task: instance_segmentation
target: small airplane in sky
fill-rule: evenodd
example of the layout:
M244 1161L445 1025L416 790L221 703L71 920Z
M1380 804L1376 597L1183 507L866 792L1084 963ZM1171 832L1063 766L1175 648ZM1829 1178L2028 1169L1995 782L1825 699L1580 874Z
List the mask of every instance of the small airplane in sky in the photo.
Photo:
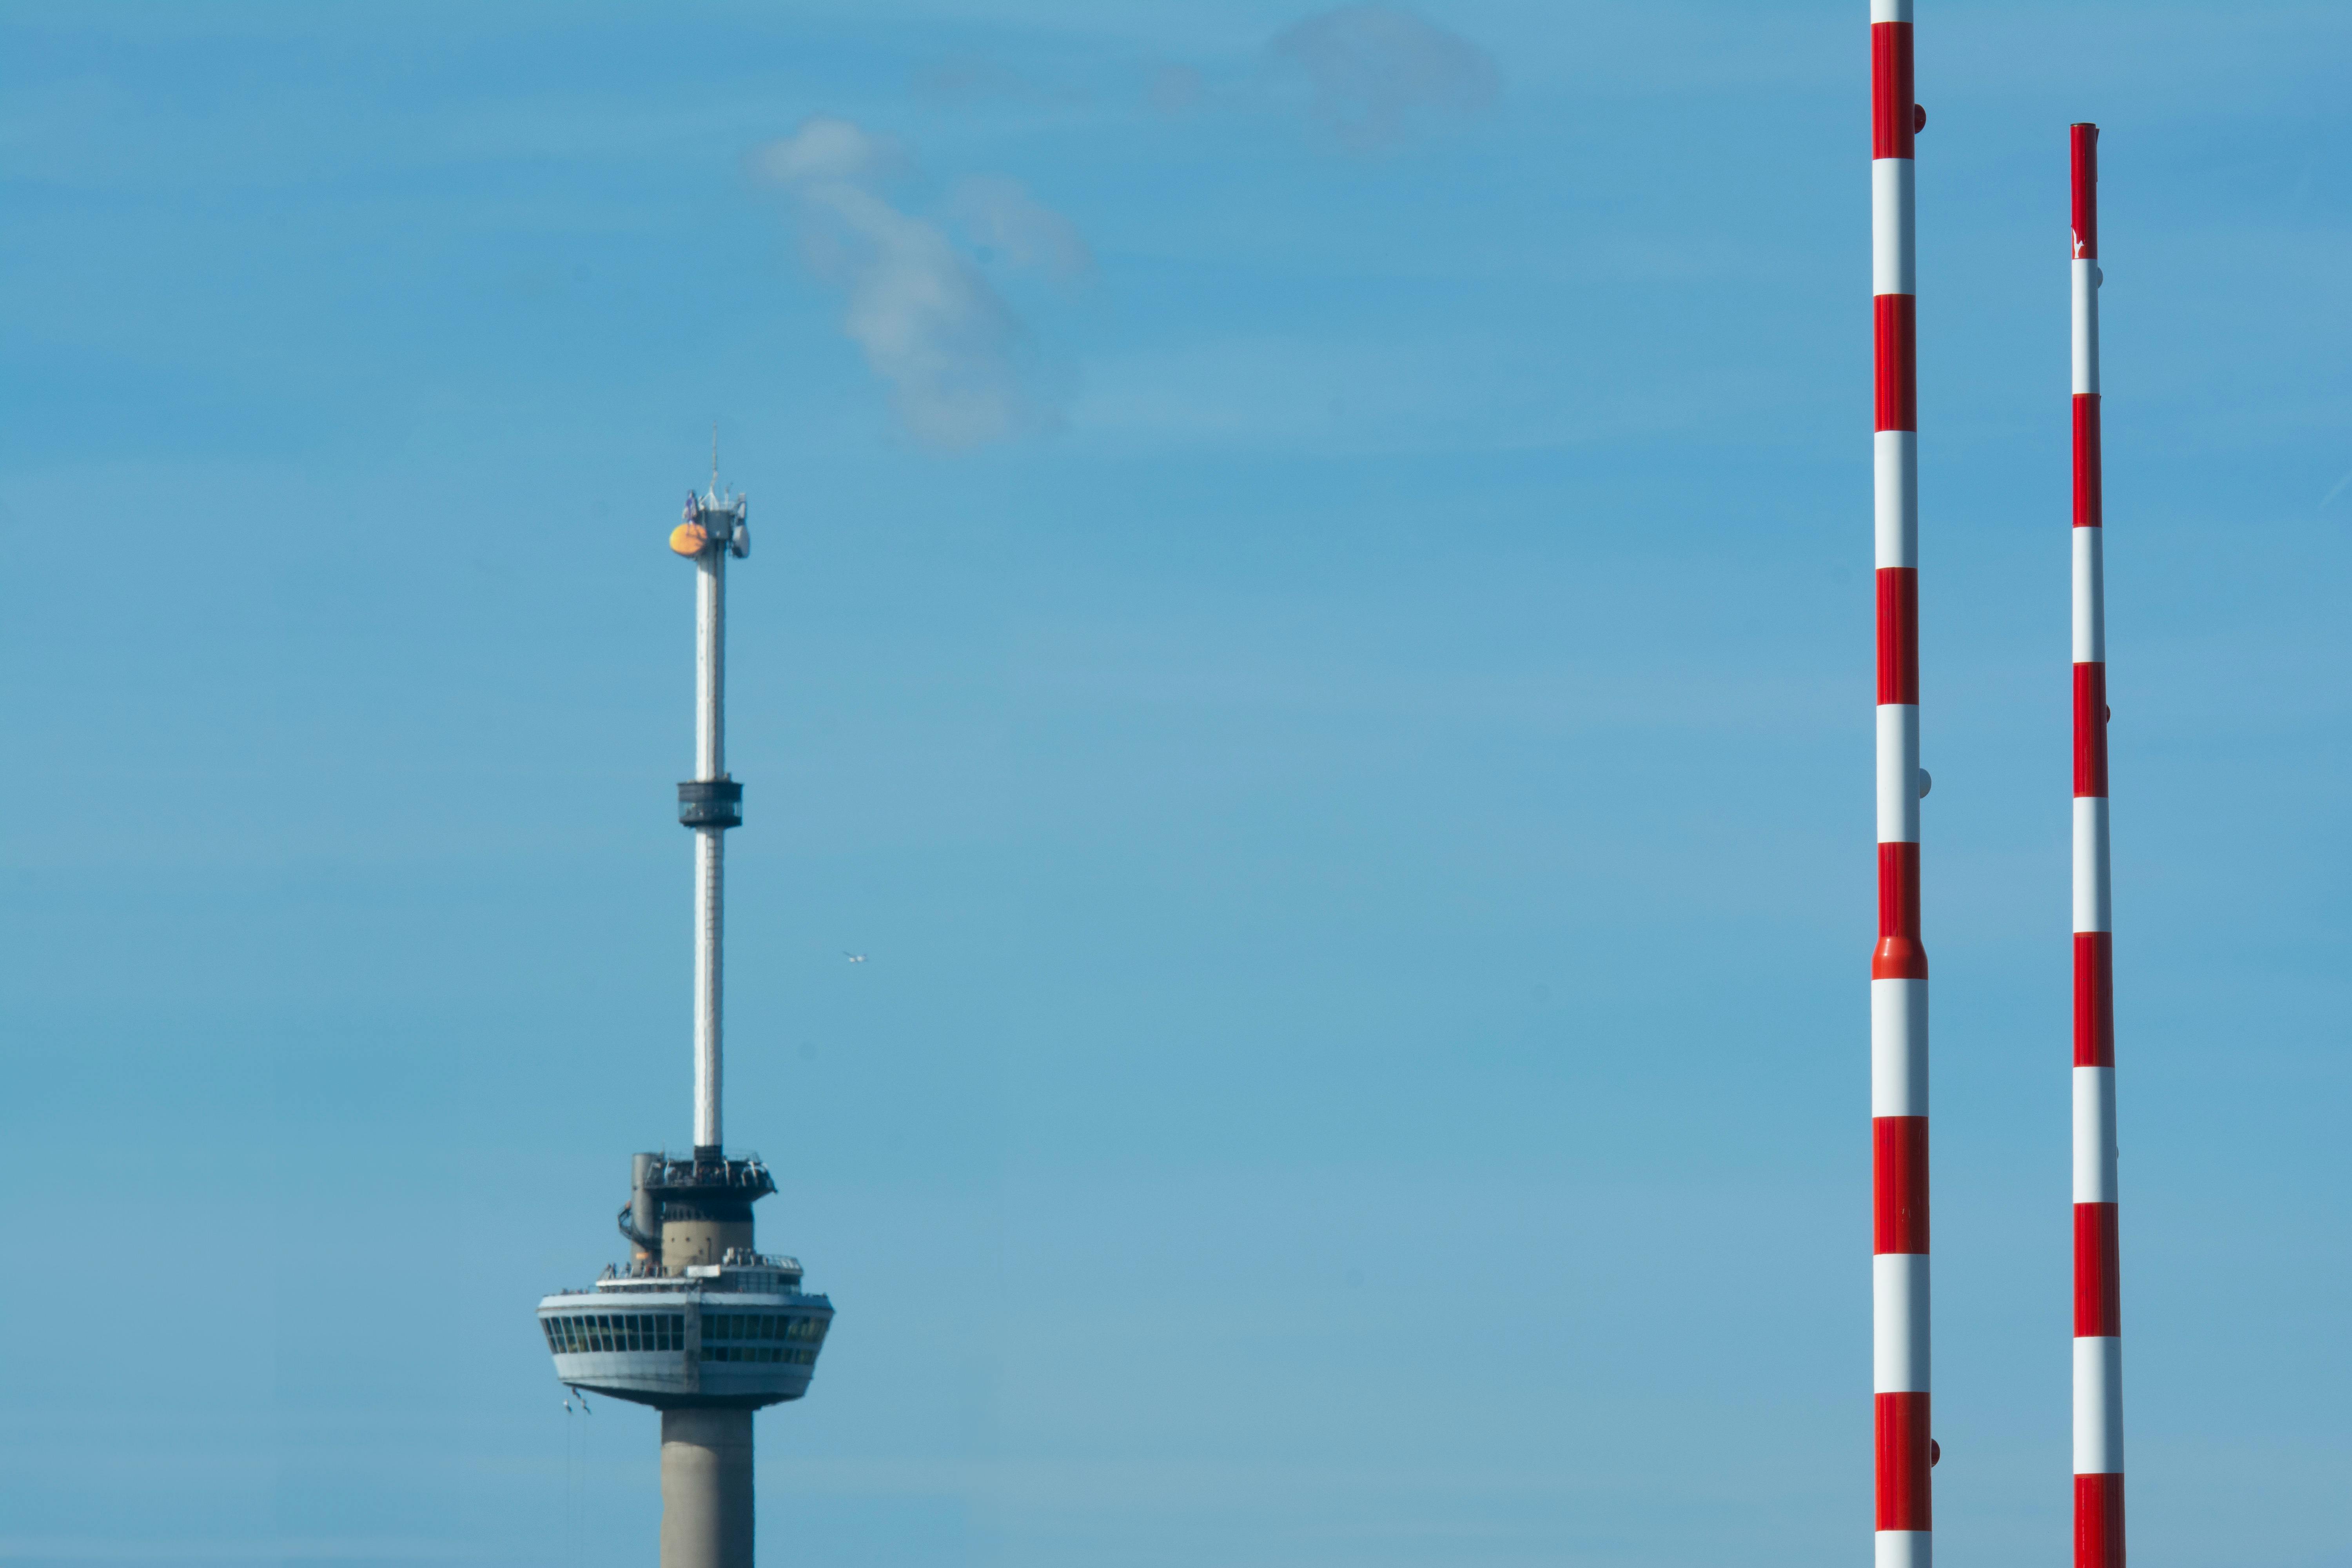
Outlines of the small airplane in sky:
M854 952L844 950L844 957L849 963L862 963L867 962L867 957L865 953Z

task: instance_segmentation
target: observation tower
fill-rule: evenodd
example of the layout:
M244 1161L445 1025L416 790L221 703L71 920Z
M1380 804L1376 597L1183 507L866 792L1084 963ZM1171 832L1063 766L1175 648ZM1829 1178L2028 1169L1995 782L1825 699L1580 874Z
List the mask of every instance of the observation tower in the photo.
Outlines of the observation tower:
M697 742L695 775L678 785L679 819L695 839L694 1134L690 1153L641 1152L631 1156L629 1197L617 1220L631 1254L588 1287L543 1297L537 1313L560 1383L661 1411L661 1568L751 1568L753 1558L753 1413L804 1395L834 1311L826 1297L804 1291L797 1260L755 1250L752 1205L776 1187L756 1153L730 1157L722 1142L722 968L724 833L740 824L742 788L726 771L724 752L725 585L729 561L749 555L746 500L719 487L715 447L709 492L689 498L669 547L695 564L697 601Z

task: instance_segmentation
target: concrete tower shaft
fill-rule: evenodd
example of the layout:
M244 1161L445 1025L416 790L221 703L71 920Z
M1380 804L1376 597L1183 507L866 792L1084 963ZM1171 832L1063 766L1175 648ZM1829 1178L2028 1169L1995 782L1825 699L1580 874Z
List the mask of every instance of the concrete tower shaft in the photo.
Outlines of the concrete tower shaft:
M751 1568L754 1543L753 1413L748 1409L687 1409L666 1410L662 1416L660 1563L669 1568Z

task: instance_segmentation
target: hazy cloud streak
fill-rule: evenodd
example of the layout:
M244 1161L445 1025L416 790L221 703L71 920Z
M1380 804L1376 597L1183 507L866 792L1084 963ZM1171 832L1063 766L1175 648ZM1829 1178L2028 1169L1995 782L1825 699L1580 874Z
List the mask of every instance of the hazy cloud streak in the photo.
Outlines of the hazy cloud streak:
M1007 176L989 174L971 177L959 184L949 210L974 245L993 252L1011 267L1038 268L1065 280L1082 277L1093 269L1093 256L1076 227L1067 218L1038 203L1021 183Z
M889 386L895 412L908 432L927 445L953 449L1000 440L1053 423L1055 414L1031 395L1021 373L1020 353L1027 334L1013 310L937 224L895 206L877 187L909 163L898 144L844 120L822 117L807 121L793 135L753 151L751 171L791 195L801 224L803 254L814 274L845 289L845 331L862 348L870 368ZM955 206L979 241L1000 248L1010 265L1082 271L1091 261L1074 225L1034 201L1017 183L992 175L966 182Z

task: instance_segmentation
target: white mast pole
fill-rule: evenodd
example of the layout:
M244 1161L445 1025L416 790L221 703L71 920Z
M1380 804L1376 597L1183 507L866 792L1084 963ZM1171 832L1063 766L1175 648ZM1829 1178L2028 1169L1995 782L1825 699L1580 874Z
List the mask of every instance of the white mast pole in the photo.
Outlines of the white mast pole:
M695 1145L716 1152L722 1146L722 1056L724 829L715 825L695 827ZM713 542L697 555L697 781L718 781L724 776L725 545ZM711 504L717 503L715 474Z

